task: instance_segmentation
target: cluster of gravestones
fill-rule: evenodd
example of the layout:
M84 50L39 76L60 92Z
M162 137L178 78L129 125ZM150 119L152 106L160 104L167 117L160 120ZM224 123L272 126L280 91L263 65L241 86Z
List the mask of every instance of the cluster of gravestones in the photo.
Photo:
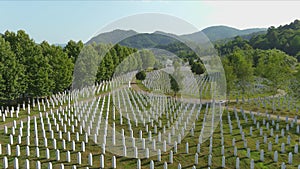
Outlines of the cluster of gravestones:
M170 82L169 75L165 72L161 70L156 70L158 71L154 71L147 73L146 79L141 82L149 89L153 91L161 91L167 93L171 91L170 84Z
M51 108L55 108L56 106L65 104L67 100L67 93L65 92L60 94L54 95L48 99L33 99L32 101L30 100L28 101L27 108L25 103L24 101L22 105L18 104L15 111L15 107L10 107L12 108L6 107L6 110L2 105L0 112L0 116L2 120L2 122L6 122L6 119L9 118L13 119L17 119L22 115L26 114L30 115L32 110L33 109L37 109L39 112L48 110ZM26 112L24 113L20 114L20 111Z
M241 151L246 151L246 158L250 158L250 163L247 168L254 168L256 161L264 162L271 154L273 162L280 163L282 169L298 165L294 158L299 159L298 146L300 140L297 136L300 130L297 117L291 120L287 116L284 121L278 116L277 120L271 118L270 114L261 114L247 113L243 110L230 112L221 116L221 105L213 103L204 105L185 102L164 96L133 90L127 87L121 87L124 81L128 81L128 77L116 78L112 81L103 83L71 93L65 93L45 101L33 103L40 107L38 116L31 115L29 106L23 112L29 116L25 119L16 119L11 123L4 125L3 131L4 135L0 145L0 155L3 161L3 168L38 168L70 167L75 168L84 166L87 168L91 167L104 168L110 167L117 168L117 156L125 156L136 160L136 168L142 168L142 160L147 160L151 169L156 168L158 163L163 163L163 168L173 167L180 168L186 167L183 161L174 163L174 156L183 156L183 160L192 154L194 161L190 168L196 168L200 166L201 155L207 156L206 167L220 166L224 168L234 166L226 160L234 155L236 168L242 168L241 162L245 159ZM91 141L101 147L100 154L93 151L88 145ZM214 145L220 139L215 136L220 135L221 152L216 152ZM114 153L111 158L110 166L106 166L105 159L109 155L107 151ZM183 141L187 134L198 143ZM213 133L212 127L219 123L218 129L219 133ZM214 159L221 155L221 164L215 164ZM247 142L255 139L255 149ZM259 159L255 159L251 154L259 152ZM232 145L225 145L229 137ZM280 154L287 154L287 158L283 159ZM209 113L211 108L215 109L215 113ZM112 85L116 90L109 91ZM167 154L169 160L163 160ZM123 167L118 164L118 169ZM238 143L242 141L242 146ZM183 149L178 148L183 145ZM153 160L152 156L157 158Z
M193 126L189 121L200 114L201 106L194 104L176 102L175 99L169 99L165 96L159 96L151 94L142 93L131 90L127 88L124 88L113 93L113 95L104 96L104 99L98 98L77 107L78 117L83 127L91 137L94 142L101 145L103 153L104 154L107 147L109 147L110 151L114 151L120 155L135 158L144 157L149 158L149 157L157 154L161 154L161 151L165 152L174 144L180 143L182 138L188 133ZM112 96L116 107L110 107L110 101L105 106L105 100L111 100ZM116 125L125 126L121 130L116 131ZM138 140L133 136L136 132L139 137ZM137 130L135 129L142 126L143 130ZM147 105L151 105L150 109L145 108ZM144 135L148 136L145 138L142 136Z
M239 130L243 144L242 149L246 149L247 153L247 158L251 158L251 152L255 151L259 152L259 162L265 162L265 151L269 152L273 157L272 161L276 163L279 162L279 153L284 154L288 153L288 158L284 160L281 164L281 168L284 169L286 168L286 164L293 166L293 164L297 164L297 162L293 162L293 156L299 156L298 151L298 145L300 141L299 137L297 137L292 141L291 136L286 133L291 133L295 132L296 136L300 134L300 127L298 123L297 117L289 121L288 117L285 118L285 126L281 127L282 120L278 115L276 119L271 119L271 115L267 113L262 115L260 113L256 114L250 112L250 118L253 123L251 124L249 118L242 108L239 114L235 108L234 110L234 114L236 121L237 126ZM236 145L236 138L232 138L232 143L234 155L236 157L236 168L239 168L240 160L237 156L238 156L238 149ZM247 141L247 136L251 138L252 137L256 138L255 146L255 150L249 148ZM230 113L227 114L229 129L229 133L233 136L233 127ZM242 123L250 126L249 130L249 134L243 130ZM249 167L253 169L254 167L254 159L251 159L250 165ZM263 143L264 147L265 148L261 148L261 139ZM257 118L263 118L262 121L258 121ZM255 129L257 131L257 135L253 134ZM242 117L244 122L241 122L240 118ZM286 151L292 149L293 151L287 152ZM222 146L223 144L223 138L222 140ZM223 146L222 148L222 154L223 152ZM275 145L277 145L275 149ZM291 143L294 142L294 144Z
M0 113L0 122L4 123L9 119L16 120L20 118L26 118L26 115L32 115L32 112L45 112L51 109L54 109L59 106L65 105L70 106L70 103L74 101L76 99L82 97L86 97L87 93L85 89L84 88L81 92L85 93L84 94L80 94L80 92L76 92L76 91L72 93L67 91L50 96L52 97L46 98L38 98L30 100L29 99L27 103L18 104L15 109L15 107L9 107L3 108L5 107L1 106ZM94 89L92 96L99 94L97 93L108 91L109 86L111 82L107 81L106 81L96 86L93 86L93 91ZM92 92L87 92L90 93Z
M212 83L217 76L217 74L215 75L210 76L200 75L195 75L189 70L185 70L180 73L184 75L183 76L181 80L174 77L178 82L183 82L185 83L181 87L180 93L182 94L199 97L200 93L201 92L203 96L204 95L210 94L211 87L210 83ZM169 93L171 91L170 84L170 79L168 73L172 75L174 70L168 70L171 68L166 68L160 70L154 71L147 73L147 77L146 78L142 83L148 88L153 91L161 91L165 93Z
M284 110L288 112L294 110L297 114L299 111L299 104L298 106L296 100L291 97L287 95L283 95L285 96L272 97L274 96L265 97L251 98L246 99L243 97L240 99L236 98L236 103L246 104L253 105L256 107L265 108L263 109L269 108L274 111L275 111L278 109Z

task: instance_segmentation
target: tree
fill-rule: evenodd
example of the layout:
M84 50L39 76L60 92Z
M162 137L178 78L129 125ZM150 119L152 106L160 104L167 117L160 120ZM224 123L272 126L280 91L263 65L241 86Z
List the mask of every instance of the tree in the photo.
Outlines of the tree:
M64 50L63 48L64 52L66 52L70 59L71 57L74 63L75 63L77 59L77 58L79 55L84 46L82 42L83 41L74 42L76 41L70 40L64 48Z
M273 27L273 26L269 28L266 34L259 35L255 36L252 37L249 42L252 47L255 48L267 50L268 49L278 49L283 51L289 55L294 56L300 51L300 24L299 20L295 20L295 21L289 24L283 26L279 26L278 28Z
M39 45L35 47L36 54L32 56L28 56L27 58L28 64L29 62L27 69L27 75L28 87L26 91L26 94L31 97L42 97L47 96L52 93L51 89L54 84L54 82L50 77L53 71L50 64L49 63L49 58L45 57L42 53L42 49Z
M104 75L106 75L104 80L108 80L113 76L115 67L114 63L113 58L110 53L107 53L107 54L102 61L103 62L104 62L106 70L106 74ZM126 72L128 68L128 64L126 67L124 66L123 72ZM125 60L127 61L126 58Z
M174 71L172 76L175 80L176 82L179 86L179 88L182 88L183 84L182 85L182 81L184 77L181 70L181 64L179 60L174 60L173 63Z
M199 75L204 73L205 72L205 68L203 64L198 61L197 62L193 62L191 66L191 71L194 73Z
M69 88L72 82L74 65L73 62L72 58L68 57L67 53L65 53L61 47L52 45L51 46L46 42L42 42L41 46L43 51L43 55L49 59L49 63L51 67L52 71L52 72L49 76L49 78L53 81L53 85L50 90L54 93L60 92L65 90L65 89Z
M3 37L6 41L10 43L11 49L14 53L16 57L16 59L22 66L19 67L20 77L17 82L20 85L21 93L24 97L28 89L28 84L29 86L28 79L28 70L31 64L30 60L28 59L32 56L39 55L41 51L36 50L36 46L37 46L33 39L30 38L28 34L26 34L24 30L19 30L17 33L6 31Z
M175 97L180 90L180 87L175 78L170 74L169 75L171 88L174 92L174 95Z
M97 72L99 63L99 57L97 52L92 45L86 45L82 50L79 56L78 56L74 70L74 82L72 87L77 89L80 88L92 85L94 85L96 81L96 77L98 77ZM106 63L102 62L100 63L104 63L105 64Z
M2 101L7 104L11 106L11 102L15 100L17 98L22 94L22 87L18 82L20 77L23 77L20 75L24 72L21 72L23 66L19 64L14 53L11 50L10 44L7 42L1 36L0 39L0 102Z
M292 76L291 81L289 85L289 91L288 89L289 94L297 99L299 99L300 97L300 67L299 65L296 69L296 70L293 74L293 78Z
M147 50L144 50L140 51L141 61L142 59L142 65L143 69L147 69L154 66L156 60L154 55L151 51Z
M146 75L145 71L141 71L136 74L136 78L137 80L141 80L141 81L145 80L146 76Z
M229 60L230 63L232 63L233 69L234 72L237 78L237 81L238 85L242 91L242 93L245 93L246 89L251 83L253 80L253 72L254 70L252 66L252 59L251 61L248 57L247 59L246 56L242 50L237 50L227 56Z
M234 73L234 69L230 62L229 63L228 57L227 59L226 57L222 59L222 62L225 74L226 80L226 87L227 97L230 96L230 92L234 89L236 78L236 74Z
M295 57L296 57L297 61L300 62L300 52L298 52Z
M287 55L283 52L278 50L272 49L274 50L268 50L265 55L265 56L260 58L259 61L257 68L257 74L258 74L263 77L268 79L270 83L268 84L272 91L274 96L277 93L278 89L285 89L289 85L289 81L291 77L292 71L291 72L291 67L295 65L296 61L296 59Z

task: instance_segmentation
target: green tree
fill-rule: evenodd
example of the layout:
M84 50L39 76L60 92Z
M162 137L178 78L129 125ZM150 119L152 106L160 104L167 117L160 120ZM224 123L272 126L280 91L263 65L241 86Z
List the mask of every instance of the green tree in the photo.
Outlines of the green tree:
M234 88L235 87L236 75L234 72L234 68L233 67L229 61L228 58L224 57L222 60L222 62L225 74L226 80L226 87L227 97L229 97L231 92Z
M23 76L21 76L22 65L19 64L14 53L11 50L10 44L7 42L1 36L0 39L0 102L4 102L6 104L11 105L12 102L22 94L22 89L19 83L19 78Z
M171 89L174 91L175 95L176 96L178 92L179 92L183 85L182 82L184 77L181 70L181 65L179 60L175 60L173 61L174 71L172 75L169 75L170 79Z
M263 77L268 79L270 83L268 85L271 89L273 94L275 95L277 93L278 89L288 89L285 87L289 86L290 78L291 80L292 69L291 69L295 64L297 62L296 59L291 57L287 55L283 52L278 50L272 49L274 50L269 50L267 51L265 56L260 58L259 61L257 68L257 74Z
M42 42L41 46L43 51L43 55L49 59L49 63L51 67L53 73L49 74L49 78L54 82L52 88L51 86L51 91L55 93L63 91L68 88L69 88L72 82L73 72L74 67L73 60L69 58L66 52L64 52L62 48L58 46L51 45L51 46L46 42Z
M115 67L113 57L110 53L107 53L107 54L104 58L102 62L104 62L106 70L106 72L104 80L108 80L113 76ZM125 68L122 70L125 72L127 71L128 67L129 66L126 66L126 70L124 70Z
M6 31L3 37L4 37L6 41L10 43L11 49L14 53L18 62L23 66L19 67L20 74L21 72L20 77L17 82L22 90L21 92L23 96L24 97L27 91L29 83L28 84L29 79L28 74L28 70L32 63L29 60L30 57L41 54L39 50L36 50L36 46L37 46L33 39L30 38L28 34L26 34L24 30L19 30L17 33Z
M169 74L171 89L173 90L174 94L175 97L180 90L180 87L178 83L175 78L171 75Z
M204 73L205 72L205 68L203 64L198 61L197 62L193 62L191 66L191 71L194 73L199 75Z
M242 50L237 50L227 56L229 60L232 64L233 68L233 70L237 78L237 83L240 88L242 91L244 94L248 86L250 86L253 80L253 74L254 70L252 66L252 59L251 61L248 57L247 59L246 56Z
M35 50L40 51L39 54L32 56L28 57L28 62L32 64L28 65L27 71L28 83L28 87L26 92L29 96L34 97L42 97L51 94L51 89L54 83L50 77L49 77L52 72L51 66L49 63L49 58L46 57L42 55L41 49L38 46Z
M97 79L95 78L98 77L97 73L99 62L99 57L97 52L92 45L88 45L84 47L81 52L77 59L76 64L74 68L74 82L72 87L75 88L80 88L92 85L94 85ZM100 63L104 63L105 64L106 63L102 62Z
M146 76L146 75L145 71L141 71L136 74L136 78L137 80L141 80L141 81L145 80Z
M83 41L74 42L76 41L70 40L64 48L64 52L66 52L70 59L71 58L72 58L74 63L76 62L77 58L79 55L84 46L85 45L81 42Z
M140 56L142 61L142 65L143 69L145 69L152 68L154 65L156 60L154 55L151 51L147 50L141 50L140 52Z

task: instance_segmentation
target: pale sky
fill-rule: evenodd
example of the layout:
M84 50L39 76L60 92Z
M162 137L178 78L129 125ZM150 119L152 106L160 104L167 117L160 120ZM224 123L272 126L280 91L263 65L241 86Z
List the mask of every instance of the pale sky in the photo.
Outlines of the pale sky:
M81 40L86 41L106 26L120 19L128 16L146 13L161 13L177 17L193 25L198 30L215 25L226 25L241 29L258 27L265 28L272 26L277 26L289 23L296 19L300 19L300 1L204 1L0 1L0 32L2 33L7 30L16 31L20 29L25 30L37 43L45 40L51 43L65 43L70 40ZM186 32L180 32L180 34L189 33L195 29L187 29ZM140 32L144 28L136 28L141 30L135 30ZM157 29L155 27L148 29Z

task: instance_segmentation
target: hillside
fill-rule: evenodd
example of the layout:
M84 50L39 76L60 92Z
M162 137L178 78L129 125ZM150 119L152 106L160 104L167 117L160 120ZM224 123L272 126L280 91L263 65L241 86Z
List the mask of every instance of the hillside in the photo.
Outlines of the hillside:
M206 28L201 31L189 34L178 36L178 35L157 31L153 33L143 33L139 34L133 30L122 30L118 29L110 32L102 33L94 37L86 43L89 44L94 42L99 43L115 43L119 39L124 39L120 44L131 47L140 48L150 47L154 47L158 45L166 45L175 42L174 38L182 38L183 40L195 42L200 43L205 43L208 39L213 42L215 41L232 38L236 36L246 36L247 39L249 39L258 32L263 33L267 30L263 28L257 28L241 30L235 28L224 26L215 26ZM125 38L131 37L128 39ZM205 34L207 37L206 39Z
M234 28L226 26L213 26L203 29L202 31L211 41L215 41L223 39L232 38L236 36L240 36L250 34L257 32L266 31L266 29L264 28L256 28L241 30ZM189 35L192 36L192 35L193 34Z
M117 29L110 32L102 33L94 37L86 43L89 44L90 44L94 42L97 43L113 43L113 44L117 42L117 40L122 39L124 39L131 36L138 34L138 33L132 30L123 30Z
M123 40L118 44L126 46L140 49L143 48L153 48L157 46L158 45L174 43L174 42L178 41L178 40L172 37L163 35L161 34L153 33L149 34L145 33L146 34L141 34L135 35Z
M299 56L300 54L300 22L299 20L295 20L295 21L289 24L275 28L276 27L270 27L267 32L266 34L260 35L254 37L250 39L250 44L253 48L264 49L272 49L274 48L279 49L285 52L290 55L295 56Z

